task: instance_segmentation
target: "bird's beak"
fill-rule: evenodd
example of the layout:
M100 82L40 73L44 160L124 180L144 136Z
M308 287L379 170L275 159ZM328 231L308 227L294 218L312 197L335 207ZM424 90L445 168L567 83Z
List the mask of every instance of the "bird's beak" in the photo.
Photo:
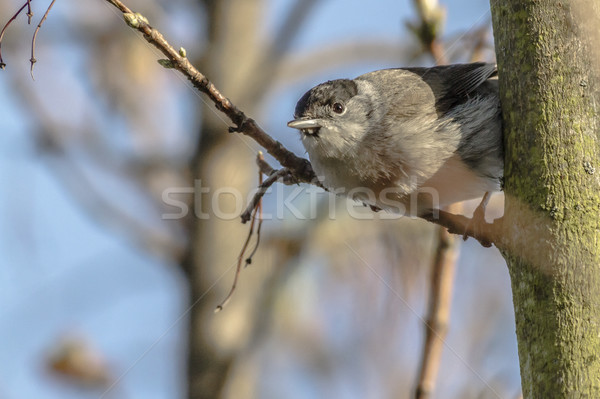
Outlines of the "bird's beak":
M319 119L298 119L290 121L286 125L292 128L301 130L316 129L317 129L323 126L322 125Z

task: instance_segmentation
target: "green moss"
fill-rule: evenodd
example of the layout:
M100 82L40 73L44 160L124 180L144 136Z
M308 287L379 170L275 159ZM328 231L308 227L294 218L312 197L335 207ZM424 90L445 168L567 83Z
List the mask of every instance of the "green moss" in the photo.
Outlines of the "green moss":
M600 397L600 214L600 190L594 165L600 152L598 124L598 111L593 107L591 87L598 87L600 82L592 82L588 72L591 62L584 51L588 37L576 37L569 2L539 2L531 0L510 0L503 2L492 2L492 12L500 76L500 88L505 130L505 189L507 194L505 214L506 231L513 239L503 253L509 265L513 290L522 376L522 384L525 398L543 398ZM600 16L595 21L600 25Z

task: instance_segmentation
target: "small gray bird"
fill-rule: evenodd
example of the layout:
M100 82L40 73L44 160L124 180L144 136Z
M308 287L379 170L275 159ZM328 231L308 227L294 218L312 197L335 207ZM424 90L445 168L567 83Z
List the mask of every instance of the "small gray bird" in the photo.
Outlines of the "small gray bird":
M362 75L352 80L342 79L325 82L311 89L300 98L295 109L294 118L287 126L300 130L303 144L307 151L314 170L324 186L337 193L343 194L376 208L417 216L423 212L456 202L480 197L489 192L500 190L503 173L503 146L500 103L498 93L497 70L494 64L473 63L421 68L403 68L379 70Z

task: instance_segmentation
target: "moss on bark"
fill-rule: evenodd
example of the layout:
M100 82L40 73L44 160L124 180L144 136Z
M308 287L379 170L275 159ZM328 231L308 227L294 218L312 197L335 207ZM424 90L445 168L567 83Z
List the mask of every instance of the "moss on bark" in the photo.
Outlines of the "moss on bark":
M600 66L593 55L595 39L589 24L600 27L599 7L595 2L511 0L491 2L503 113L506 157L505 176L505 235L508 249L504 253L510 270L515 308L523 391L525 398L600 398L600 178L600 159L598 73Z

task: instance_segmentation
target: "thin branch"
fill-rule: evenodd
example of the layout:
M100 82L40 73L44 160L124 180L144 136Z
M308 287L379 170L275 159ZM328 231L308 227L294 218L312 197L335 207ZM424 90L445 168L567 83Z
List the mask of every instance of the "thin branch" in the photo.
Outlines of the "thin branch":
M215 313L220 312L229 301L233 295L236 288L239 277L241 271L242 261L254 232L254 228L257 217L257 212L259 215L258 220L259 218L257 233L257 240L255 245L249 256L245 259L245 266L251 264L252 258L257 251L260 240L260 234L262 223L262 205L259 198L258 202L252 210L252 214L250 228L245 242L240 252L232 285L228 294L222 302L215 309ZM259 179L259 186L263 186L263 174L259 169L258 173ZM259 153L257 157L259 158L263 155Z
M415 399L425 399L431 397L435 387L437 376L440 366L440 361L444 346L444 342L448 329L456 263L458 257L459 241L457 236L451 234L443 227L437 227L438 237L433 265L431 272L431 280L427 315L424 323L426 328L418 382L415 395ZM458 211L462 208L461 204L454 204Z
M33 70L34 66L37 61L35 57L35 51L36 41L37 35L48 15L56 0L52 0L45 13L40 21L37 26L32 38L31 53L30 63L31 63L30 69L30 73L33 80L34 80ZM31 15L30 17L28 13L29 19L31 19ZM28 2L27 4L29 4L29 0Z
M447 60L443 46L439 42L439 37L445 17L445 10L439 5L437 1L413 0L414 6L419 16L418 26L409 22L407 25L416 36L422 45L424 50L433 57L436 64L447 64Z
M463 215L456 214L442 210L432 210L424 214L421 214L420 217L428 221L444 227L452 234L461 235L474 238L484 247L489 247L493 244L500 250L505 249L506 245L505 241L502 237L503 218L496 219L491 223L484 222L480 223L472 223L474 219L468 218Z
M446 57L451 63L460 60L465 60L462 62L472 62L485 60L478 55L474 58L474 52L482 53L486 49L491 50L490 54L493 58L493 44L489 41L481 43L480 48L477 42L479 42L484 31L489 31L491 26L491 21L489 20L482 22L478 25L467 29L454 32L444 37L441 43L445 50Z
M258 167L260 172L265 175L269 176L275 172L277 171L265 160L263 153L259 151L256 161Z
M278 172L278 170L273 168L265 159L263 153L259 150L257 157L256 162L260 172L266 176L270 176L274 173ZM297 185L298 182L288 169L287 173L281 175L279 182L285 185Z
M28 10L26 15L28 16L28 24L31 24L31 20L33 16L33 13L31 9L31 0L27 0L27 6Z
M123 13L133 13L133 11L120 1L118 0L106 0L110 3L116 7Z
M28 0L9 20L4 26L1 32L0 33L0 69L5 69L6 65L3 61L1 53L1 46L2 42L5 32L8 27L18 16L30 2L30 0Z
M254 232L254 227L256 219L257 209L255 208L252 216L252 220L248 234L245 242L241 250L239 255L233 282L229 292L223 301L215 308L214 312L217 313L221 311L227 304L230 300L237 286L237 284L241 270L245 252L247 251L249 243Z
M472 42L473 48L471 52L470 59L471 62L474 62L482 60L482 54L484 50L488 44L489 27L490 23L489 21L483 24L477 29L473 33L470 38Z
M432 40L428 45L428 51L432 56L436 62L437 63L435 64L444 65L448 64L448 60L446 56L445 51L443 47L439 42L438 40Z
M270 187L281 178L291 173L287 168L283 168L273 172L266 180L259 185L258 190L245 210L241 216L242 223L246 223L251 217L252 212L257 206L268 189Z
M250 265L252 262L252 260L257 251L260 244L261 233L261 229L263 220L263 206L262 201L259 201L258 206L258 221L257 234L256 232L257 238L254 247L250 254L246 260L246 266Z

